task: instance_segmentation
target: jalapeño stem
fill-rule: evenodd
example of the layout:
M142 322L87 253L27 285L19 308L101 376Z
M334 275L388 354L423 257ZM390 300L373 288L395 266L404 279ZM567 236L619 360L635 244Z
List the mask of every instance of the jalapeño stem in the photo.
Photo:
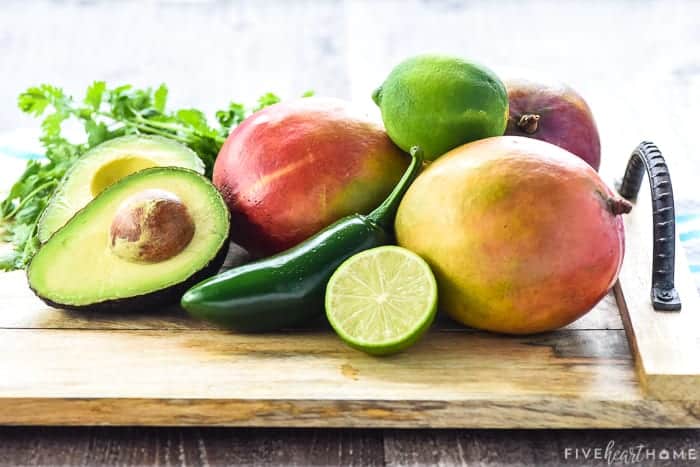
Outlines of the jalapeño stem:
M410 150L412 161L397 184L392 191L382 203L366 217L387 231L392 231L394 218L399 205L405 193L420 171L423 160L423 151L417 146L413 146Z

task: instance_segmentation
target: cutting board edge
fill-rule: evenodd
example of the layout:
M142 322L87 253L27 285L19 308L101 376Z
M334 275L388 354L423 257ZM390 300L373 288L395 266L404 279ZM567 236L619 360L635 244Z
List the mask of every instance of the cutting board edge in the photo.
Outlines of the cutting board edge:
M523 429L590 428L596 429L635 428L700 428L700 401L662 401L646 399L629 401L560 399L506 400L493 401L475 400L451 401L300 400L168 399L118 399L0 398L0 425L24 425L75 426L98 425L123 426L131 425L152 426L307 427L382 428L440 428Z

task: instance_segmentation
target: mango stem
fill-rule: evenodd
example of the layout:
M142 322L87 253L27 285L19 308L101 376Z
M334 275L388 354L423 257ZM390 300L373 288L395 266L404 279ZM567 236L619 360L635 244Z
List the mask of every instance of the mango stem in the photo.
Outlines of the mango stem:
M610 211L613 215L617 215L626 214L630 212L633 206L629 201L623 198L612 197L608 199L607 205Z
M516 124L518 128L527 134L533 134L537 132L539 125L540 115L536 114L523 114L520 118Z

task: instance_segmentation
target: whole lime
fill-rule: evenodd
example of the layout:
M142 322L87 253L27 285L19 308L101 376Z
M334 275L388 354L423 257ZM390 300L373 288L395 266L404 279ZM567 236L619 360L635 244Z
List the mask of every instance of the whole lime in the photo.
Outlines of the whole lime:
M409 58L395 67L380 87L373 92L373 100L379 106L387 133L394 142L405 151L416 145L423 149L426 159L433 160L451 149L474 140L503 135L508 121L508 95L504 84L492 71L480 65L450 56L427 54Z

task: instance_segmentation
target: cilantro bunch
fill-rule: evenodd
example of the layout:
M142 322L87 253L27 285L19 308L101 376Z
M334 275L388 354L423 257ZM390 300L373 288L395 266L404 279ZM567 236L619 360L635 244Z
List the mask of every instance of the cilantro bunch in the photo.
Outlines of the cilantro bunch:
M276 95L269 93L259 98L256 106L250 108L233 101L225 108L216 112L216 122L212 127L201 110L190 108L168 111L166 106L169 89L163 84L156 88L139 89L129 85L108 88L104 81L96 81L87 90L83 99L79 102L57 87L47 84L29 88L18 96L18 105L22 111L36 117L42 117L40 141L45 149L45 159L28 161L25 171L15 183L6 198L0 202L0 241L11 242L14 249L0 256L0 270L23 269L39 247L36 232L38 219L66 171L89 149L105 141L128 134L153 134L179 141L194 150L206 164L206 174L210 176L218 152L230 131L251 113L279 101ZM84 141L77 143L68 140L62 132L63 123L70 120L78 122L85 131Z

